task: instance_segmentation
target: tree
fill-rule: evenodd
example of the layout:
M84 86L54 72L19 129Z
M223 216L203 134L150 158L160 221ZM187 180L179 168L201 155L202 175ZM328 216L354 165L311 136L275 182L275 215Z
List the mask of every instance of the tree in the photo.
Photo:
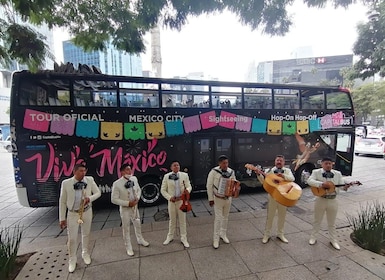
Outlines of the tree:
M41 60L47 52L44 43L44 39L37 35L33 36L29 29L25 25L16 23L14 15L19 14L23 20L36 24L46 23L51 27L55 26L67 28L75 44L83 47L86 51L97 50L104 50L109 41L117 48L130 53L139 53L145 50L143 35L153 27L158 24L174 29L180 30L186 23L189 16L197 16L203 14L216 13L228 10L236 14L240 22L254 29L259 28L262 32L273 36L286 34L293 23L291 17L287 12L287 6L292 4L294 0L221 0L137 0L133 1L127 0L102 0L94 1L84 0L70 1L54 0L50 1L38 0L0 0L0 5L14 17L8 16L9 23L4 26L4 21L1 22L0 39L4 44L0 49L0 62L6 62L15 58L23 62L30 58L32 62L27 64L31 67L36 67L36 63ZM303 0L308 6L321 8L330 3L337 7L347 7L358 0ZM27 42L27 47L24 47L24 42ZM17 44L12 44L13 39ZM370 2L372 0L360 0Z
M366 23L362 23L357 26L358 36L357 40L354 44L353 49L353 53L359 57L359 60L353 66L354 73L353 77L365 79L373 76L378 73L380 76L385 77L385 59L384 61L385 53L385 1L375 4L379 1L374 1L375 3L369 15L369 21Z
M356 89L353 89L352 92L353 102L356 114L362 116L364 120L367 120L369 115L371 115L373 111L377 109L378 100L376 96L378 96L378 91L379 87L374 84L376 83L367 83Z

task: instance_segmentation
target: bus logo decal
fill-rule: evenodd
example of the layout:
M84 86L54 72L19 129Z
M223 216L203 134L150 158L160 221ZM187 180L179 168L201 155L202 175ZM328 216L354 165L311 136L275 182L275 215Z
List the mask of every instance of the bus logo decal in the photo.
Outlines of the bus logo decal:
M61 135L66 135L71 136L74 134L75 128L75 120L73 119L69 120L65 120L63 116L59 116L59 118L57 119L53 119L51 123L50 131L51 133L55 133Z
M100 138L103 140L115 140L115 141L124 139L123 138L123 128L122 123L114 122L101 122L101 126L100 131L101 129Z
M144 123L124 123L124 138L128 140L129 139L134 140L145 139L145 128Z
M178 121L166 121L165 123L165 127L167 135L168 136L175 136L184 134L183 125L182 121L180 120L176 120Z
M201 129L201 125L198 114L197 116L185 117L183 120L183 122L186 134L187 133L194 132L202 130Z
M42 132L48 132L50 121L52 117L52 115L50 114L37 111L29 109L27 109L26 108L24 117L23 126L24 128Z
M77 120L76 127L76 136L78 136L86 138L98 138L99 132L99 122L97 121L87 121Z

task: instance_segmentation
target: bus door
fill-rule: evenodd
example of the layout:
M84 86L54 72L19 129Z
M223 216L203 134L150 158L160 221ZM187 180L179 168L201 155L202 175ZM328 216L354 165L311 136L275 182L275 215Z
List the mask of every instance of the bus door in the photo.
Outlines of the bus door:
M193 184L198 185L205 186L206 184L207 176L211 169L218 165L217 159L221 155L226 155L231 161L232 157L232 139L227 137L221 137L211 136L209 137L200 137L194 139L193 158Z
M335 169L340 171L343 175L349 176L352 174L352 170L353 166L352 165L353 161L354 149L354 145L355 137L354 133L350 133L340 132L338 134L337 132L336 154Z

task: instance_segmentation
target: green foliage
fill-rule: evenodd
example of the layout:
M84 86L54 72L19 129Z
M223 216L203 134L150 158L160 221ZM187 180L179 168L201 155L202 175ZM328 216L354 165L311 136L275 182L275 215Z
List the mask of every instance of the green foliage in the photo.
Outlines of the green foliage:
M361 207L357 217L350 215L347 217L350 224L352 225L354 237L363 248L371 251L376 253L380 253L385 243L385 206L376 202L373 204L367 203L366 207Z
M359 60L355 63L353 68L355 76L364 79L371 77L378 73L383 77L385 76L385 62L383 58L385 57L385 2L381 1L376 6L375 4L367 23L362 23L357 26L358 37L353 47L353 53L359 57Z
M19 226L9 227L0 229L0 279L7 279L14 266L22 236L23 228Z
M7 23L13 26L10 30L6 28L0 35L0 41L5 41L5 46L0 44L0 62L8 62L15 57L22 63L26 62L32 68L38 67L39 62L47 53L46 47L42 45L43 40L39 35L33 36L27 28L16 28L17 21L14 19L20 16L23 20L37 25L45 23L50 27L65 27L73 38L74 43L87 51L98 50L104 50L109 42L119 49L131 53L140 53L145 51L143 35L158 24L172 29L180 30L188 21L189 17L204 14L220 13L225 10L229 10L236 15L241 23L248 26L252 29L258 29L267 34L274 36L286 35L293 23L292 15L288 14L287 7L293 4L294 0L221 0L137 0L133 1L127 0L104 0L92 1L86 0L68 1L54 0L50 1L42 0L0 0L0 7L6 11ZM358 0L302 0L307 6L321 8L329 3L336 7L347 7ZM10 31L16 31L18 41L14 46L10 42ZM27 38L28 47L24 48L20 46L20 39ZM374 1L360 0L369 3ZM26 35L20 34L26 31ZM26 50L31 50L28 54Z
M361 86L352 90L352 95L353 101L355 108L355 113L363 116L366 121L367 118L369 114L370 116L373 112L377 112L379 114L385 114L385 82L381 81L383 82L368 83Z

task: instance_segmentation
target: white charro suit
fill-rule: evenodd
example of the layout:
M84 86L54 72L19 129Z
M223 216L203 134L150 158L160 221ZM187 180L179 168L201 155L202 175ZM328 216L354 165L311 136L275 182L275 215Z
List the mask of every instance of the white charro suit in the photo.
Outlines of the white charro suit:
M271 231L274 219L276 212L278 212L277 233L279 236L284 234L284 226L286 214L287 207L279 203L269 194L268 195L267 217L264 234L267 238L271 235ZM285 181L294 182L295 178L290 169L282 166L282 174ZM274 171L278 168L274 167L265 173L268 174L274 174ZM258 177L259 180L263 185L264 179L263 175L259 174Z
M59 202L59 221L63 221L66 220L66 211L68 208L67 221L67 226L69 261L76 262L77 257L76 254L78 244L77 243L77 239L79 226L78 221L79 217L79 213L74 211L75 193L74 185L77 181L74 177L62 180ZM90 201L89 206L84 212L82 217L83 221L81 225L82 239L82 255L89 254L88 250L90 230L93 216L92 209L92 202L101 196L101 193L93 178L90 176L85 176L82 181L86 183L87 185L85 189L85 197L89 197Z
M227 232L228 218L232 201L232 197L223 197L222 195L218 195L218 189L221 177L222 178L220 166L214 168L209 172L206 186L208 198L209 201L214 201L214 211L215 215L214 224L213 241L219 241L220 236L226 237ZM226 171L231 174L229 178L236 179L234 170L228 167Z
M169 229L167 238L172 240L174 236L176 228L176 219L178 215L181 239L187 241L186 218L186 213L179 209L183 202L181 199L171 203L170 199L175 196L176 189L176 185L179 181L180 190L180 194L182 194L186 188L191 193L192 188L188 174L184 172L178 172L177 175L179 179L178 181L169 178L174 172L170 172L165 174L162 181L161 189L161 193L168 202L168 211L170 219L169 222Z
M319 232L321 223L325 212L327 218L328 230L331 242L337 242L337 239L335 227L335 222L337 214L338 208L338 203L336 198L337 192L328 198L327 197L317 197L315 202L314 209L314 219L313 230L311 234L311 238L315 238L315 235ZM307 183L311 186L316 187L321 187L322 183L327 181L331 181L334 185L341 185L345 184L341 172L334 170L330 170L333 174L334 178L325 178L323 175L324 171L323 168L313 170L311 175L308 179Z
M117 180L113 184L111 198L112 203L120 206L119 208L122 224L123 237L125 244L127 250L132 250L132 246L130 236L130 221L132 221L134 228L135 233L138 244L141 244L143 241L141 230L141 224L139 212L137 205L133 207L129 207L128 205L130 201L139 200L141 195L141 189L138 183L136 176L127 176L127 178L123 176ZM134 187L126 188L125 185L128 181L128 179L134 183Z

